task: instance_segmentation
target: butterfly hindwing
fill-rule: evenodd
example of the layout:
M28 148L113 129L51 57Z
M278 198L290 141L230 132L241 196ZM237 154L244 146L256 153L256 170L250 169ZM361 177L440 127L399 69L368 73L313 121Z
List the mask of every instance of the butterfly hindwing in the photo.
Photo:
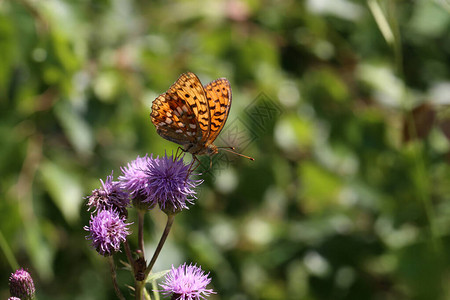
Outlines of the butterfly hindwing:
M202 139L202 134L194 114L189 106L175 94L171 93L169 91L159 96L153 101L151 117L154 125L156 126L158 134L168 140L181 145L185 145L191 143L196 143Z
M220 78L211 82L204 87L206 94L207 100L209 104L210 114L210 132L206 143L212 143L217 137L223 128L227 119L231 105L232 100L232 96L231 89L229 81L225 78Z

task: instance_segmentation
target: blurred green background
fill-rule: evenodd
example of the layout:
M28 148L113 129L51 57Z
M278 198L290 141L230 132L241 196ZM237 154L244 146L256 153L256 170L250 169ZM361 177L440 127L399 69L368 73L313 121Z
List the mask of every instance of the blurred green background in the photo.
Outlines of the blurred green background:
M204 84L221 76L231 80L233 103L228 123L217 144L224 146L227 136L233 138L233 128L239 128L240 152L255 157L255 162L222 154L205 178L195 205L178 216L155 272L186 261L200 264L213 278L211 286L218 293L211 299L450 299L450 143L450 110L450 4L448 0L389 1L385 0L352 1L348 0L267 1L247 0L215 1L40 0L0 0L0 271L0 299L8 298L8 278L16 264L29 269L36 282L38 299L115 299L106 261L88 246L82 227L89 222L84 199L112 170L117 177L121 167L138 155L171 153L177 146L159 137L149 117L152 101L186 71L196 72ZM153 251L166 217L156 210L146 216L146 256ZM129 294L124 284L133 284L128 272L118 270L124 293Z

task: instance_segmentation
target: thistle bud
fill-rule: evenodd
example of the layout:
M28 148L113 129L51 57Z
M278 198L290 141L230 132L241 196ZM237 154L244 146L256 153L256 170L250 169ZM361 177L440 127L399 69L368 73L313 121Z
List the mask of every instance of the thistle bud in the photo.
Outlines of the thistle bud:
M23 269L19 269L14 273L12 273L9 279L10 293L12 297L11 298L17 297L23 300L31 300L35 298L35 289L33 281L31 275L27 271Z

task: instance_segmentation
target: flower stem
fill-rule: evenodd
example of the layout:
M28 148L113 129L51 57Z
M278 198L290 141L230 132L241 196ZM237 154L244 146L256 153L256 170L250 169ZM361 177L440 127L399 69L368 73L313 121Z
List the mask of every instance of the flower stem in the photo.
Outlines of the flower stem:
M134 275L135 273L135 265L131 250L128 241L128 239L126 239L124 243L125 252L127 257L128 263L129 263L131 268L133 272Z
M144 289L144 296L145 300L151 300L151 297L147 290L148 289Z
M116 272L115 267L114 260L112 256L109 256L108 259L108 263L109 261L110 268L113 284L117 297L121 300L125 300L125 298L121 292L118 286Z
M143 235L144 227L144 217L145 211L141 210L138 210L138 236L139 250L143 251L142 252L143 257L144 255L144 233Z
M142 259L144 256L144 219L145 211L143 210L138 210L138 251L137 251ZM140 300L144 299L143 297L146 293L144 292L145 288L145 283L146 275L142 281L138 280L135 281L135 292L136 300ZM133 267L135 277L136 279L136 266Z
M166 226L155 251L151 260L149 264L146 269L145 276L146 279L148 275L151 272L154 265L160 253L169 233L173 224L175 216L174 214L168 214L168 218L167 221Z
M145 280L143 281L136 281L135 288L135 299L138 300L143 300L143 292L145 284Z

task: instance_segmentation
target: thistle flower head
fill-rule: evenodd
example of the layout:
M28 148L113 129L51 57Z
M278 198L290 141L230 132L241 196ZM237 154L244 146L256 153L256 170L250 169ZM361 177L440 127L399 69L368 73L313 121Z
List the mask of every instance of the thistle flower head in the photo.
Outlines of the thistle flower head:
M10 293L13 298L17 297L24 300L29 300L34 299L35 295L35 289L33 281L31 275L25 270L22 268L11 274L9 279Z
M189 165L185 165L182 158L174 160L173 156L168 157L167 155L161 158L146 157L140 157L128 164L126 168L121 168L123 175L118 178L122 183L122 187L128 190L133 200L134 205L138 202L146 204L148 208L152 208L158 203L160 208L167 213L174 213L188 208L187 203L192 204L196 194L195 187L202 183L202 180L194 180L189 170Z
M92 245L98 253L106 257L111 255L120 250L120 246L126 239L126 238L130 233L128 226L132 223L125 223L125 218L111 208L111 209L99 211L96 215L92 215L88 226L83 228L90 233L86 238L92 241Z
M166 155L160 158L158 157L147 164L147 168L145 171L148 177L148 184L146 188L148 198L150 202L158 203L161 209L162 210L167 213L174 213L188 208L187 203L192 204L194 199L196 199L196 193L195 188L203 182L202 180L196 180L192 178L192 174L188 171L190 166L183 163L183 157L176 159L172 156L169 157Z
M212 289L206 289L206 286L211 282L211 278L208 277L209 273L205 274L201 268L191 264L187 265L185 263L177 268L172 267L171 271L165 276L163 283L160 284L162 294L169 296L172 295L171 299L178 300L195 300L206 299L210 294L215 293Z
M93 190L91 195L87 197L88 201L89 210L94 208L94 212L98 211L105 210L112 208L117 210L122 213L126 212L126 208L129 204L130 201L128 193L123 189L118 181L113 181L113 174L111 173L107 178L105 182L100 179L102 186L101 188Z
M153 160L153 158L146 155L143 157L138 157L134 160L128 163L126 167L121 167L122 174L119 178L122 187L129 192L133 202L133 205L139 208L145 209L149 209L153 208L154 204L153 203L149 203L146 188L148 184L148 177L145 172L147 165L149 161Z

